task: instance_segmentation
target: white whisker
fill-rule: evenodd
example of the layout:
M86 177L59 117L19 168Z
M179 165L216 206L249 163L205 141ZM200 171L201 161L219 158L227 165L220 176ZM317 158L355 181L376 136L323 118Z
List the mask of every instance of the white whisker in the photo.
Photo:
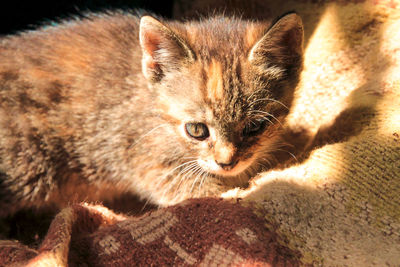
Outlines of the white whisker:
M181 164L167 172L167 173L160 178L159 177L159 181L156 185L157 188L160 184L161 183L166 179L176 170L183 167L184 166L188 165L189 164L195 163L198 160L194 160L186 162L182 164Z
M174 175L172 182L171 180L168 186L165 191L170 191L171 188L177 183L179 184L175 187L178 188L179 188L181 183L184 179L182 179L182 175L184 175L185 173L185 177L186 177L186 173L190 172L192 169L196 167L196 164L194 162L190 162L192 163L190 164L181 170L178 174Z
M267 112L263 111L256 110L252 112L259 113L267 115L263 118L269 121L271 123L273 122L267 118L268 116L273 118L274 119L283 127L282 123L273 115Z
M192 176L193 176L202 168L196 164L192 164L190 169L188 169L186 174L182 179L180 176L179 181L179 185L178 183L177 188L179 188L184 180L187 180L189 175Z
M260 167L261 165L261 171L264 171L270 169L268 167L263 164L262 164L258 162L257 163Z
M200 182L199 186L199 190L200 192L203 185L205 180L207 180L208 176L209 178L209 173L205 171L202 172L204 173L202 173Z
M259 92L264 90L264 88L261 88L255 91L249 96L247 97L247 101L248 101L255 95Z
M156 130L162 127L164 127L168 125L166 122L165 124L157 125L159 126L155 127L149 131L145 134L144 134L138 138L135 142L130 145L130 148L132 148L136 145L143 139L149 135Z
M256 102L265 101L269 101L277 103L281 105L286 109L289 110L289 108L284 104L282 102L275 99L267 98L263 98L261 99L257 99L250 103L250 105L254 105Z
M264 157L259 159L260 160L261 160L265 162L270 166L272 166L272 164L270 160Z
M210 175L210 173L205 170L202 169L201 173L200 171L200 176L199 191L206 180Z
M196 183L201 176L204 171L201 169L203 168L201 168L199 173L197 175L192 184L192 186L190 190L190 192L192 192Z
M282 149L276 149L274 150L285 152L289 154L297 163L298 161L298 160L296 156L292 153L286 150Z

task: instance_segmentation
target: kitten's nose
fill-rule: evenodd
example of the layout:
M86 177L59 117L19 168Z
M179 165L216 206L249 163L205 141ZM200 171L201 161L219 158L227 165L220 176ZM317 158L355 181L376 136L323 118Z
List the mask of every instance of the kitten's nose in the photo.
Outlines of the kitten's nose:
M229 170L233 169L235 165L236 165L238 161L236 160L232 160L229 162L220 162L216 161L216 162L219 166L225 170Z

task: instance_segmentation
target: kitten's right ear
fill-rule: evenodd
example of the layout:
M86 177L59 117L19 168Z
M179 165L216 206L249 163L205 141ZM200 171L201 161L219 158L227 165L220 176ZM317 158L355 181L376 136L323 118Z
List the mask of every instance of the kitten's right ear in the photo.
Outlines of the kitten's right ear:
M278 76L284 73L296 73L301 68L303 55L303 26L301 18L296 13L288 13L276 21L266 33L251 49L248 56L248 60L254 65L259 67L262 71L267 73L270 72Z
M145 77L149 80L155 82L160 81L165 73L172 70L178 70L184 63L193 62L195 58L195 55L185 41L168 27L156 19L150 16L143 16L140 21L140 31L139 35L141 48L143 53L142 64L142 70Z

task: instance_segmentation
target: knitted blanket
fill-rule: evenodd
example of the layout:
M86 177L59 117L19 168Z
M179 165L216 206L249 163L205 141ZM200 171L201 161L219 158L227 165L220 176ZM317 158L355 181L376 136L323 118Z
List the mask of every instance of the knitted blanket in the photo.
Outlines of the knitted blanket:
M133 265L144 266L305 266L400 266L400 0L274 1L270 0L230 1L214 0L194 1L178 0L175 9L176 16L192 16L205 13L210 9L224 7L226 13L239 9L245 17L273 16L295 9L303 19L305 27L305 66L292 111L286 123L287 130L302 140L307 140L301 148L293 148L296 160L254 177L249 188L231 190L222 194L223 199L210 198L189 200L177 205L149 212L139 217L116 214L102 206L76 205L66 209L56 216L37 250L16 241L0 241L0 265L57 266L129 266Z

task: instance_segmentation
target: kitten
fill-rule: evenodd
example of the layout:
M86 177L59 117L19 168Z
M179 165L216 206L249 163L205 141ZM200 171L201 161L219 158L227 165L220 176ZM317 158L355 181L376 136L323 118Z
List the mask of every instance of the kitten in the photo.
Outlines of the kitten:
M236 186L242 186L268 162L279 141L279 133L290 106L302 66L303 27L300 18L294 13L287 14L274 23L246 21L221 16L185 23L158 20L151 16L139 16L117 12L86 17L0 39L0 215L9 214L23 208L51 205L63 206L71 202L107 200L128 192L159 205L169 205L190 197L217 195L223 190Z

